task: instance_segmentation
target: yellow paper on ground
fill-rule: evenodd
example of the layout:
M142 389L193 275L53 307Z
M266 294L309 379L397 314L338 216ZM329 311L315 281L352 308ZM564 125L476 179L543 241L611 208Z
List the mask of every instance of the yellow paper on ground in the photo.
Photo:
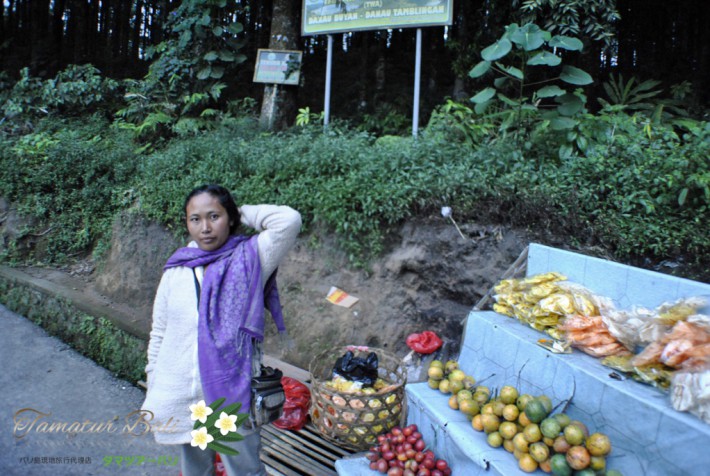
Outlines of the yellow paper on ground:
M359 300L358 298L350 295L344 291L336 287L331 287L326 298L330 302L336 305L344 307L349 308L356 304Z

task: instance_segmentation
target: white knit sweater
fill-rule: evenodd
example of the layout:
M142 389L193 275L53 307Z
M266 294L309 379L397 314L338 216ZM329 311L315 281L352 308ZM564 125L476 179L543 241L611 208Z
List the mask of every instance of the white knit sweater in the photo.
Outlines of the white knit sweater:
M200 380L197 347L198 320L197 299L192 269L187 267L175 267L167 270L163 275L156 294L153 311L153 320L148 349L148 362L146 369L148 390L142 409L158 444L180 444L189 443L194 422L190 420L189 406L204 399ZM270 205L244 205L240 208L242 224L258 231L257 245L262 271L263 285L295 242L301 226L301 215L290 207ZM202 282L204 267L195 268L198 281ZM196 247L196 243L192 242L187 246Z

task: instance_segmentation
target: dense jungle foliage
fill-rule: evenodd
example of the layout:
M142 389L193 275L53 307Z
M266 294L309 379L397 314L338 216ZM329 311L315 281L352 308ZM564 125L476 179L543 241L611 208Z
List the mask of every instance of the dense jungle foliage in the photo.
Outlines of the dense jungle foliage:
M583 57L588 48L601 52L604 43L615 44L614 1L592 1L610 14L590 26L579 23L575 31L565 30L551 2L523 2L514 9L507 3L507 25L498 19L479 41L453 47L452 76L465 76L467 93L455 100L443 97L432 106L418 138L411 137L408 114L394 103L376 102L380 110L335 120L324 130L318 106L303 106L292 128L277 133L259 128L258 94L237 96L231 91L246 72L247 44L259 42L253 25L238 23L223 10L234 6L218 0L158 1L170 12L144 79L120 79L89 64L67 66L47 78L25 66L15 78L9 68L0 81L0 190L20 214L35 218L34 226L21 230L2 248L2 261L39 260L53 265L93 251L96 257L106 250L113 216L124 209L136 210L179 231L185 193L196 185L212 181L224 184L243 202L285 202L302 211L307 227L319 226L338 235L353 264L364 266L386 246L387 233L407 218L438 215L441 206L451 206L457 219L526 227L555 234L572 247L597 246L616 259L651 268L663 263L682 264L685 276L710 281L710 163L710 129L697 80L703 81L699 60L694 73L670 87L655 75L601 74ZM185 43L181 35L207 21L219 22L201 42ZM42 234L43 252L28 256L17 251L23 239ZM215 44L229 41L230 54L204 57ZM570 0L564 3L580 15L590 3ZM298 89L312 93L319 87L307 84ZM407 98L404 89L393 98ZM524 22L531 14L536 23Z

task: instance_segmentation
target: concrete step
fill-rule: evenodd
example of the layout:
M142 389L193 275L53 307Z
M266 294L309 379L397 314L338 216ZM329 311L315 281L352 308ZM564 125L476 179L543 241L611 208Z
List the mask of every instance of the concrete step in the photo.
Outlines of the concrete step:
M586 424L591 432L604 432L610 437L613 449L607 460L609 469L616 469L627 475L682 475L705 474L710 466L710 426L693 415L673 410L668 393L632 380L619 377L612 369L602 366L599 360L576 350L571 354L554 354L536 344L539 339L546 336L512 318L489 311L473 311L468 315L458 362L464 371L492 389L498 389L505 385L515 386L520 392L550 397L555 407L571 400L566 412L570 417ZM634 305L654 308L664 302L695 296L710 296L710 285L653 272L531 243L527 253L526 276L553 271L562 273L571 281L585 286L597 294L611 298L619 308L627 309ZM464 475L492 474L504 476L523 475L514 457L502 448L493 449L487 444L486 435L475 431L466 417L448 406L448 396L429 388L425 382L406 385L408 423L416 423L425 440L438 457L446 459L455 474ZM377 474L369 469L367 461L362 457L341 461L335 466L341 476L364 476ZM710 307L700 311L708 315ZM546 474L539 470L535 474Z

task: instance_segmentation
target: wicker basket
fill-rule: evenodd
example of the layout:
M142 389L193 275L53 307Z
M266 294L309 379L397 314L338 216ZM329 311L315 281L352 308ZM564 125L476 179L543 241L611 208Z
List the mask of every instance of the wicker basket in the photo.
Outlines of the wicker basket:
M330 349L314 357L309 366L312 398L310 413L313 422L325 438L341 446L357 451L365 450L376 442L376 437L397 425L403 424L406 416L404 389L406 381L406 369L399 358L386 350L361 346L343 346ZM348 351L352 351L355 357L365 358L371 351L378 355L378 376L386 381L389 385L372 394L341 392L326 386L325 382L331 380L333 367L337 359Z

